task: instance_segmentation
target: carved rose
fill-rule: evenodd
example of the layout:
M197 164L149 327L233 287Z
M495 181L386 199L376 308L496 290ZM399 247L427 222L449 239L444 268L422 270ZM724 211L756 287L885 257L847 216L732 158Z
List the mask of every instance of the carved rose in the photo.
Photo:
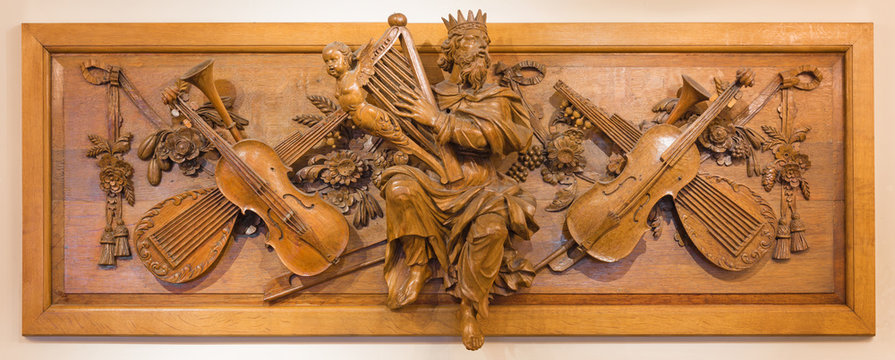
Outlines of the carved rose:
M733 138L736 133L735 128L730 121L726 121L716 118L698 138L700 144L711 151L716 153L725 152L731 148L733 144Z
M802 173L801 168L798 164L789 162L791 163L784 164L780 173L781 180L786 183L793 187L797 187L801 181Z
M183 163L186 161L196 159L203 151L207 151L210 145L206 138L194 129L184 127L176 130L166 136L163 143L158 146L157 153L158 157L163 160L168 159L176 163Z
M811 165L811 163L807 155L800 153L798 153L792 157L792 162L796 164L800 167L800 169L804 171L809 169Z
M115 194L122 192L127 183L129 174L127 169L116 167L103 168L100 174L101 182L101 188L108 193Z
M110 196L123 193L128 203L133 205L134 201L133 186L131 179L133 175L133 167L128 163L112 155L106 154L100 159L99 164L101 170L99 175L100 179L100 188Z

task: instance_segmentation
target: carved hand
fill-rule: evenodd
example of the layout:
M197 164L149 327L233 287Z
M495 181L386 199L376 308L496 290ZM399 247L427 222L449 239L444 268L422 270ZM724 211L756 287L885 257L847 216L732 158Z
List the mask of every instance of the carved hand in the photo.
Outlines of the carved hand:
M399 96L404 102L395 103L395 106L406 111L397 113L400 115L410 118L419 123L431 127L435 126L435 122L440 110L435 107L435 105L422 100L416 93L406 88L402 87Z

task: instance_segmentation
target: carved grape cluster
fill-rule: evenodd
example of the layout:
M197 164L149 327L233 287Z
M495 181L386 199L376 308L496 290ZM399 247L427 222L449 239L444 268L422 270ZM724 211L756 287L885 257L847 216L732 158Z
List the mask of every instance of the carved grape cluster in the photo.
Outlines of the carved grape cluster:
M506 173L509 176L520 182L525 182L529 172L541 166L544 162L546 155L542 147L538 145L532 145L526 150L518 153L517 161L510 167Z

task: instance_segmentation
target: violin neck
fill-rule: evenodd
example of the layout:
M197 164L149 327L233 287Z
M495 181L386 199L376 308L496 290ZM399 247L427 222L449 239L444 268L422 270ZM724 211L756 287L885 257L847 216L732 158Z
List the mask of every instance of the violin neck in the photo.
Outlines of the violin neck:
M183 114L190 123L188 127L195 129L209 140L215 147L221 155L222 159L232 164L237 171L237 174L243 178L248 184L256 184L261 183L253 171L248 171L249 167L233 150L231 144L222 137L209 126L208 123L182 100L175 101L175 106L180 113Z

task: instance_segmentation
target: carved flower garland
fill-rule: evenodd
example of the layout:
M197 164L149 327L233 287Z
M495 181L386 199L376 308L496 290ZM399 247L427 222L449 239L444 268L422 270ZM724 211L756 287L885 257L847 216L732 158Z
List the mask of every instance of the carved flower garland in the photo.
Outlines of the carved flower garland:
M311 166L305 168L310 172L319 171L318 177L323 181L331 186L348 186L358 182L362 175L369 172L369 165L359 158L359 156L354 152L346 150L341 150L330 153L331 156L325 159L322 166L315 167Z
M139 159L149 161L147 177L151 185L158 185L161 180L161 172L170 170L177 163L184 175L194 176L201 170L204 160L201 155L214 149L213 144L195 129L183 127L172 129L166 129L160 130L145 139L138 150Z
M119 138L113 143L102 137L95 135L87 136L93 145L87 152L88 157L95 158L101 155L97 165L101 168L100 175L100 188L109 196L123 194L129 204L133 205L135 200L132 176L133 178L133 167L128 163L120 159L119 156L130 151L130 142L132 138L132 134L125 134Z
M361 228L367 226L370 220L380 217L384 215L380 205L367 191L373 172L373 161L361 158L357 153L351 150L337 150L324 155L317 155L310 158L307 166L299 170L295 175L299 183L314 191L319 191L323 198L341 210L344 215L356 210L353 221L354 227Z
M135 202L135 196L133 182L133 166L120 158L130 150L131 134L124 134L113 142L97 135L88 135L88 138L93 145L87 152L87 156L92 158L101 157L97 163L100 168L100 187L106 195L106 225L100 240L102 248L98 264L104 266L115 266L117 257L125 257L130 256L128 242L129 232L121 217L122 207L122 199L133 206Z
M771 191L778 182L785 185L790 190L799 189L804 199L810 199L810 188L802 173L812 167L808 156L796 150L794 145L804 141L810 128L803 128L795 130L789 138L785 138L774 128L767 126L761 127L767 133L771 140L765 144L765 149L773 149L775 160L769 164L762 172L762 185L766 191Z
M141 144L138 150L138 158L148 161L147 179L151 185L156 186L161 182L162 172L170 171L176 163L184 175L195 176L201 171L206 159L216 159L219 155L209 140L195 129L179 126L159 130L147 137ZM223 120L210 102L207 102L197 109L197 113L213 128L224 128ZM174 87L166 89L164 96L173 97L179 97L185 100L189 99L189 84L179 80ZM232 112L228 111L237 129L243 129L250 121ZM232 110L235 98L230 96L222 96L222 101L228 110Z
M580 130L573 128L555 135L548 143L546 147L546 158L544 162L544 167L541 172L544 181L550 184L556 185L565 177L570 176L583 171L586 164L583 145L584 133Z

